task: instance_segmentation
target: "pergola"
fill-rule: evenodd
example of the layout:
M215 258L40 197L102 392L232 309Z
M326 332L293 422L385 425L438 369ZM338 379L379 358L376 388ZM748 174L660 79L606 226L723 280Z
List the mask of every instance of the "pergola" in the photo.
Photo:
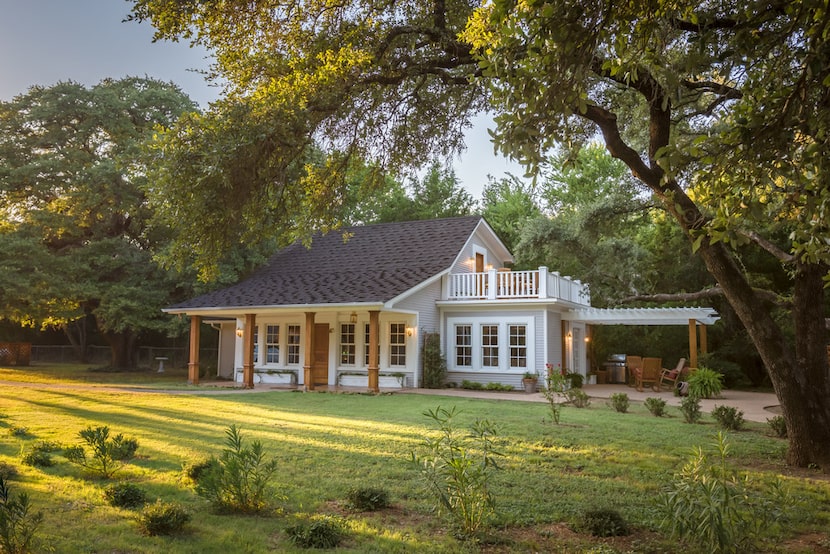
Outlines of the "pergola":
M563 319L579 321L591 325L670 325L674 326L688 325L689 331L689 337L690 367L697 367L698 353L707 353L707 342L706 325L712 325L721 318L714 309L706 307L641 308L598 308L586 307L572 309L563 315Z

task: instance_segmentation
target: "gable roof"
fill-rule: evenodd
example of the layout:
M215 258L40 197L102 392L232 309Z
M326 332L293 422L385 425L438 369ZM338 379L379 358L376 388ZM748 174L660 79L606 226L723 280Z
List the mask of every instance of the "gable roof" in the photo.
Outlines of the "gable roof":
M403 222L350 227L328 233L314 235L310 249L297 242L277 252L267 263L248 278L232 286L211 292L167 308L166 313L217 308L363 303L384 303L450 268L471 235L482 220L480 215L453 218Z

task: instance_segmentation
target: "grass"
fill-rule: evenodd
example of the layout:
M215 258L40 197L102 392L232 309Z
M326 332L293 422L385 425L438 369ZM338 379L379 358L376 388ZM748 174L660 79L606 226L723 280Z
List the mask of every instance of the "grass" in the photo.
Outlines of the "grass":
M461 426L483 416L499 423L505 456L494 482L500 524L492 531L491 551L588 551L604 540L561 530L562 524L575 525L584 511L600 507L617 509L635 529L635 537L614 547L622 551L656 552L677 549L677 543L657 533L659 517L652 500L684 463L694 445L710 445L718 429L714 421L690 426L674 411L672 417L654 418L641 403L632 403L629 413L620 415L600 401L584 409L564 407L561 426L550 423L546 404L399 394L378 396L282 391L212 395L210 388L183 395L185 374L125 374L90 372L78 366L40 366L24 369L0 369L0 381L28 382L34 385L0 384L0 427L28 429L26 437L15 437L0 429L0 461L16 466L20 474L10 483L14 491L25 491L46 515L40 534L43 545L57 552L296 552L283 530L317 514L342 514L350 490L370 486L388 489L394 508L376 513L345 513L350 534L340 552L463 552L476 548L455 540L432 510L408 458L431 430L423 412L441 406L461 409ZM99 424L139 440L138 458L125 466L118 476L145 488L150 500L182 503L194 514L185 534L175 537L151 537L140 534L134 512L108 506L102 492L112 481L96 480L55 453L56 466L45 468L26 467L18 462L21 449L40 441L78 444L77 431ZM237 424L248 439L261 440L271 456L278 458L281 491L288 499L274 517L216 516L182 476L182 466L221 451L227 426ZM749 423L744 431L729 434L734 464L747 469L756 481L768 481L780 475L803 505L786 531L790 536L817 535L822 544L830 544L826 529L830 518L830 484L822 474L790 471L784 465L786 442L768 435L766 425ZM169 392L139 394L128 389L167 387ZM800 551L783 540L770 547L775 551Z

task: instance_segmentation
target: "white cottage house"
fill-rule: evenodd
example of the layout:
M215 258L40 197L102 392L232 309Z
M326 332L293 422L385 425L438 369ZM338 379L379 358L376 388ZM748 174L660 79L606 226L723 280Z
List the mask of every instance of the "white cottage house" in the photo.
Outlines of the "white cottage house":
M263 268L235 285L208 293L164 310L169 313L185 314L191 317L190 382L199 382L198 350L200 322L210 323L219 330L218 376L232 378L250 388L256 383L290 383L310 390L318 386L354 385L374 390L386 387L420 387L422 373L421 350L426 333L439 333L451 381L496 382L520 388L523 375L528 371L542 375L548 363L585 375L587 370L586 342L590 324L687 324L691 331L718 318L709 308L686 308L638 310L602 310L591 307L589 286L544 267L526 271L511 271L513 256L481 216L357 226L314 237L309 248L298 242L276 253Z

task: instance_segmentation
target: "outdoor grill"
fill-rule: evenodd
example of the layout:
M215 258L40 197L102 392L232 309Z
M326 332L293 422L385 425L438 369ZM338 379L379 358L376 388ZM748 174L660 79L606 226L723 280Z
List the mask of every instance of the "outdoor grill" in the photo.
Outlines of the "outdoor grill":
M602 364L607 373L607 383L626 383L626 354L610 354L607 360Z

